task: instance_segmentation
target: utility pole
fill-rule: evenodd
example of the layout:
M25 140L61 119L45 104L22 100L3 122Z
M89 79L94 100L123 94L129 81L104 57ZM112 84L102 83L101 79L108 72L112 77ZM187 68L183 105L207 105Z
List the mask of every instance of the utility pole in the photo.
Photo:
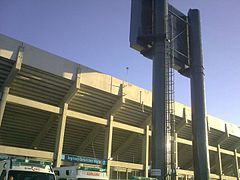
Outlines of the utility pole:
M153 64L153 83L152 91L153 95L152 106L152 151L152 176L153 176L160 180L165 180L166 175L168 170L167 165L169 158L167 158L167 145L168 137L166 137L167 132L166 121L166 98L167 94L166 87L166 65L165 67L166 62L166 58L168 55L166 49L169 43L167 42L168 38L168 0L154 0L154 10L153 14L154 22L154 40L153 47L154 51Z

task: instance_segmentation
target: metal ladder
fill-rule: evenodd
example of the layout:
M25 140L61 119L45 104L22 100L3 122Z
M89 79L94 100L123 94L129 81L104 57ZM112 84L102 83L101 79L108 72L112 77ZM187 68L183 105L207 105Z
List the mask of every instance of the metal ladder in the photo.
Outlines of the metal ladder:
M174 63L174 43L173 43L169 40L166 41L165 50L165 59L166 57L165 64L165 71L166 75L165 84L166 91L165 102L166 112L165 110L166 124L166 142L167 144L166 149L167 157L166 161L167 165L167 175L166 179L171 180L169 179L173 180L176 179L176 150L175 127L175 88L174 90L175 84L174 85L175 76L173 67ZM173 31L171 28L169 34L169 39L173 39Z

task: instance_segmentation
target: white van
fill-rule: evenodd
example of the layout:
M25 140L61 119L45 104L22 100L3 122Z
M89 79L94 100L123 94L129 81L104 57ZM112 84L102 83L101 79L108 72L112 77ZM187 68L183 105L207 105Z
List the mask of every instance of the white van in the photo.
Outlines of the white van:
M13 159L1 160L0 163L0 180L56 180L55 177L54 173L51 167L52 162L48 161L43 161L30 159L22 158L15 158Z
M55 175L57 180L95 180L108 180L106 172L106 169L101 168L97 167L92 167L74 166L67 166L69 167L64 167L54 168Z

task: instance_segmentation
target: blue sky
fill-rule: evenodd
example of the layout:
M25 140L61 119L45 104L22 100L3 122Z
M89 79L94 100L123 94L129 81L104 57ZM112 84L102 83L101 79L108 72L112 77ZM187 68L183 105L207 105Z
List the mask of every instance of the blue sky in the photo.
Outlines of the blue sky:
M151 90L152 84L152 62L144 58L140 54L129 47L130 4L130 0L22 0L0 0L0 33L4 34L66 58L77 62L118 78L126 80L138 86ZM227 121L240 125L240 85L239 56L240 48L239 41L240 25L239 21L240 15L240 0L203 0L199 1L193 0L170 0L170 3L186 14L189 8L197 8L201 10L203 46L204 60L206 79L206 95L207 109L208 113ZM176 73L176 100L186 105L190 105L190 80ZM125 67L129 67L128 74Z

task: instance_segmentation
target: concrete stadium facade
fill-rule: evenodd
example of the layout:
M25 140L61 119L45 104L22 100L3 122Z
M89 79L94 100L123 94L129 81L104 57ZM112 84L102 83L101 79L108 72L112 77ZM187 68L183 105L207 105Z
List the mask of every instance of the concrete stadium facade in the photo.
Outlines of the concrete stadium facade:
M107 167L107 172L110 178L119 178L123 179L131 175L148 176L148 170L151 160L150 146L151 142L151 117L152 93L146 90L113 77L52 54L6 36L0 34L0 88L1 92L0 115L0 154L27 156L54 160L57 167L65 163L61 160L62 154L72 154L108 160ZM240 154L238 150L240 146L240 130L238 126L208 115L207 118L211 175L211 179L239 179L239 162ZM191 108L175 101L177 162L177 168L178 179L192 179L193 175L192 151Z

